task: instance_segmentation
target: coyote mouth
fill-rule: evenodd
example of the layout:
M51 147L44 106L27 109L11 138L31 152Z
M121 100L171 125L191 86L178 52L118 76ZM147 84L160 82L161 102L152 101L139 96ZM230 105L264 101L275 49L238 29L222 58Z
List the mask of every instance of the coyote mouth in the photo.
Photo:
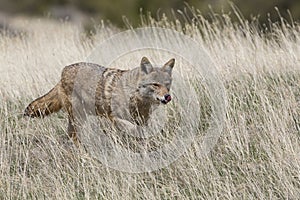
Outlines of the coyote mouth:
M158 98L156 99L159 100L162 104L166 104L171 101L172 97L171 99L171 95L168 94L164 95L164 97L162 99Z
M162 105L163 104L167 104L168 102L165 100L161 100Z

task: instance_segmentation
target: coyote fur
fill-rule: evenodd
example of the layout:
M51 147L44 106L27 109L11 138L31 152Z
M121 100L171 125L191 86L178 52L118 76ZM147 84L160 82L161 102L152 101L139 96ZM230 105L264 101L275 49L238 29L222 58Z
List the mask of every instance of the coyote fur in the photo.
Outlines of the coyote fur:
M152 111L160 104L166 104L172 99L169 93L172 81L172 70L175 63L175 59L171 59L161 67L153 67L147 58L143 57L141 61L140 66L131 70L124 70L112 68L106 68L97 64L83 62L70 65L65 67L62 72L61 79L48 93L38 98L29 104L24 112L24 116L35 117L43 117L56 112L62 109L68 113L68 134L76 142L78 139L76 134L81 120L77 116L84 118L84 114L92 114L108 118L114 125L125 121L137 125L146 125Z

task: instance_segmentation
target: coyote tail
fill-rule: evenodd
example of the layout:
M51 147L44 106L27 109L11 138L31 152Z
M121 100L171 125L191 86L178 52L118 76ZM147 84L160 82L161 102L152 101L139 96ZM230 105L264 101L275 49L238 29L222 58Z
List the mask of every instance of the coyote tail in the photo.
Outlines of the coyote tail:
M59 82L55 87L51 89L48 93L38 98L32 102L28 105L24 112L24 116L35 117L44 117L52 113L59 111L62 107L62 103L59 96L59 91L61 86Z

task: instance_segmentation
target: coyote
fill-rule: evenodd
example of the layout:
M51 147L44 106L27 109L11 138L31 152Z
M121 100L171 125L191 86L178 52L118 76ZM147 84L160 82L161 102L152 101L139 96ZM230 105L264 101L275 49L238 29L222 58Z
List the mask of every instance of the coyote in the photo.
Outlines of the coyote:
M140 66L131 70L123 70L112 68L106 68L97 64L83 62L70 65L65 67L62 72L61 79L55 87L51 89L48 93L38 98L29 104L24 112L24 116L35 117L44 117L50 114L58 111L62 109L68 113L68 134L76 144L80 141L77 136L77 131L80 125L80 118L84 118L85 114L90 114L105 117L111 121L113 125L126 124L133 124L137 126L146 125L152 111L160 104L166 104L171 101L171 96L169 93L172 81L172 70L175 63L175 59L171 59L161 67L153 67L147 58L143 57L141 61Z

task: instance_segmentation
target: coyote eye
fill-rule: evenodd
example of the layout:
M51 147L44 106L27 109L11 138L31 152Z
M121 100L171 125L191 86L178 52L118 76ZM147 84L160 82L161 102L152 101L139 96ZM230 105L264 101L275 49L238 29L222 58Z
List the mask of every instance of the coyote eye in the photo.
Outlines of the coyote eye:
M156 87L160 86L159 85L158 83L153 83L152 85Z

